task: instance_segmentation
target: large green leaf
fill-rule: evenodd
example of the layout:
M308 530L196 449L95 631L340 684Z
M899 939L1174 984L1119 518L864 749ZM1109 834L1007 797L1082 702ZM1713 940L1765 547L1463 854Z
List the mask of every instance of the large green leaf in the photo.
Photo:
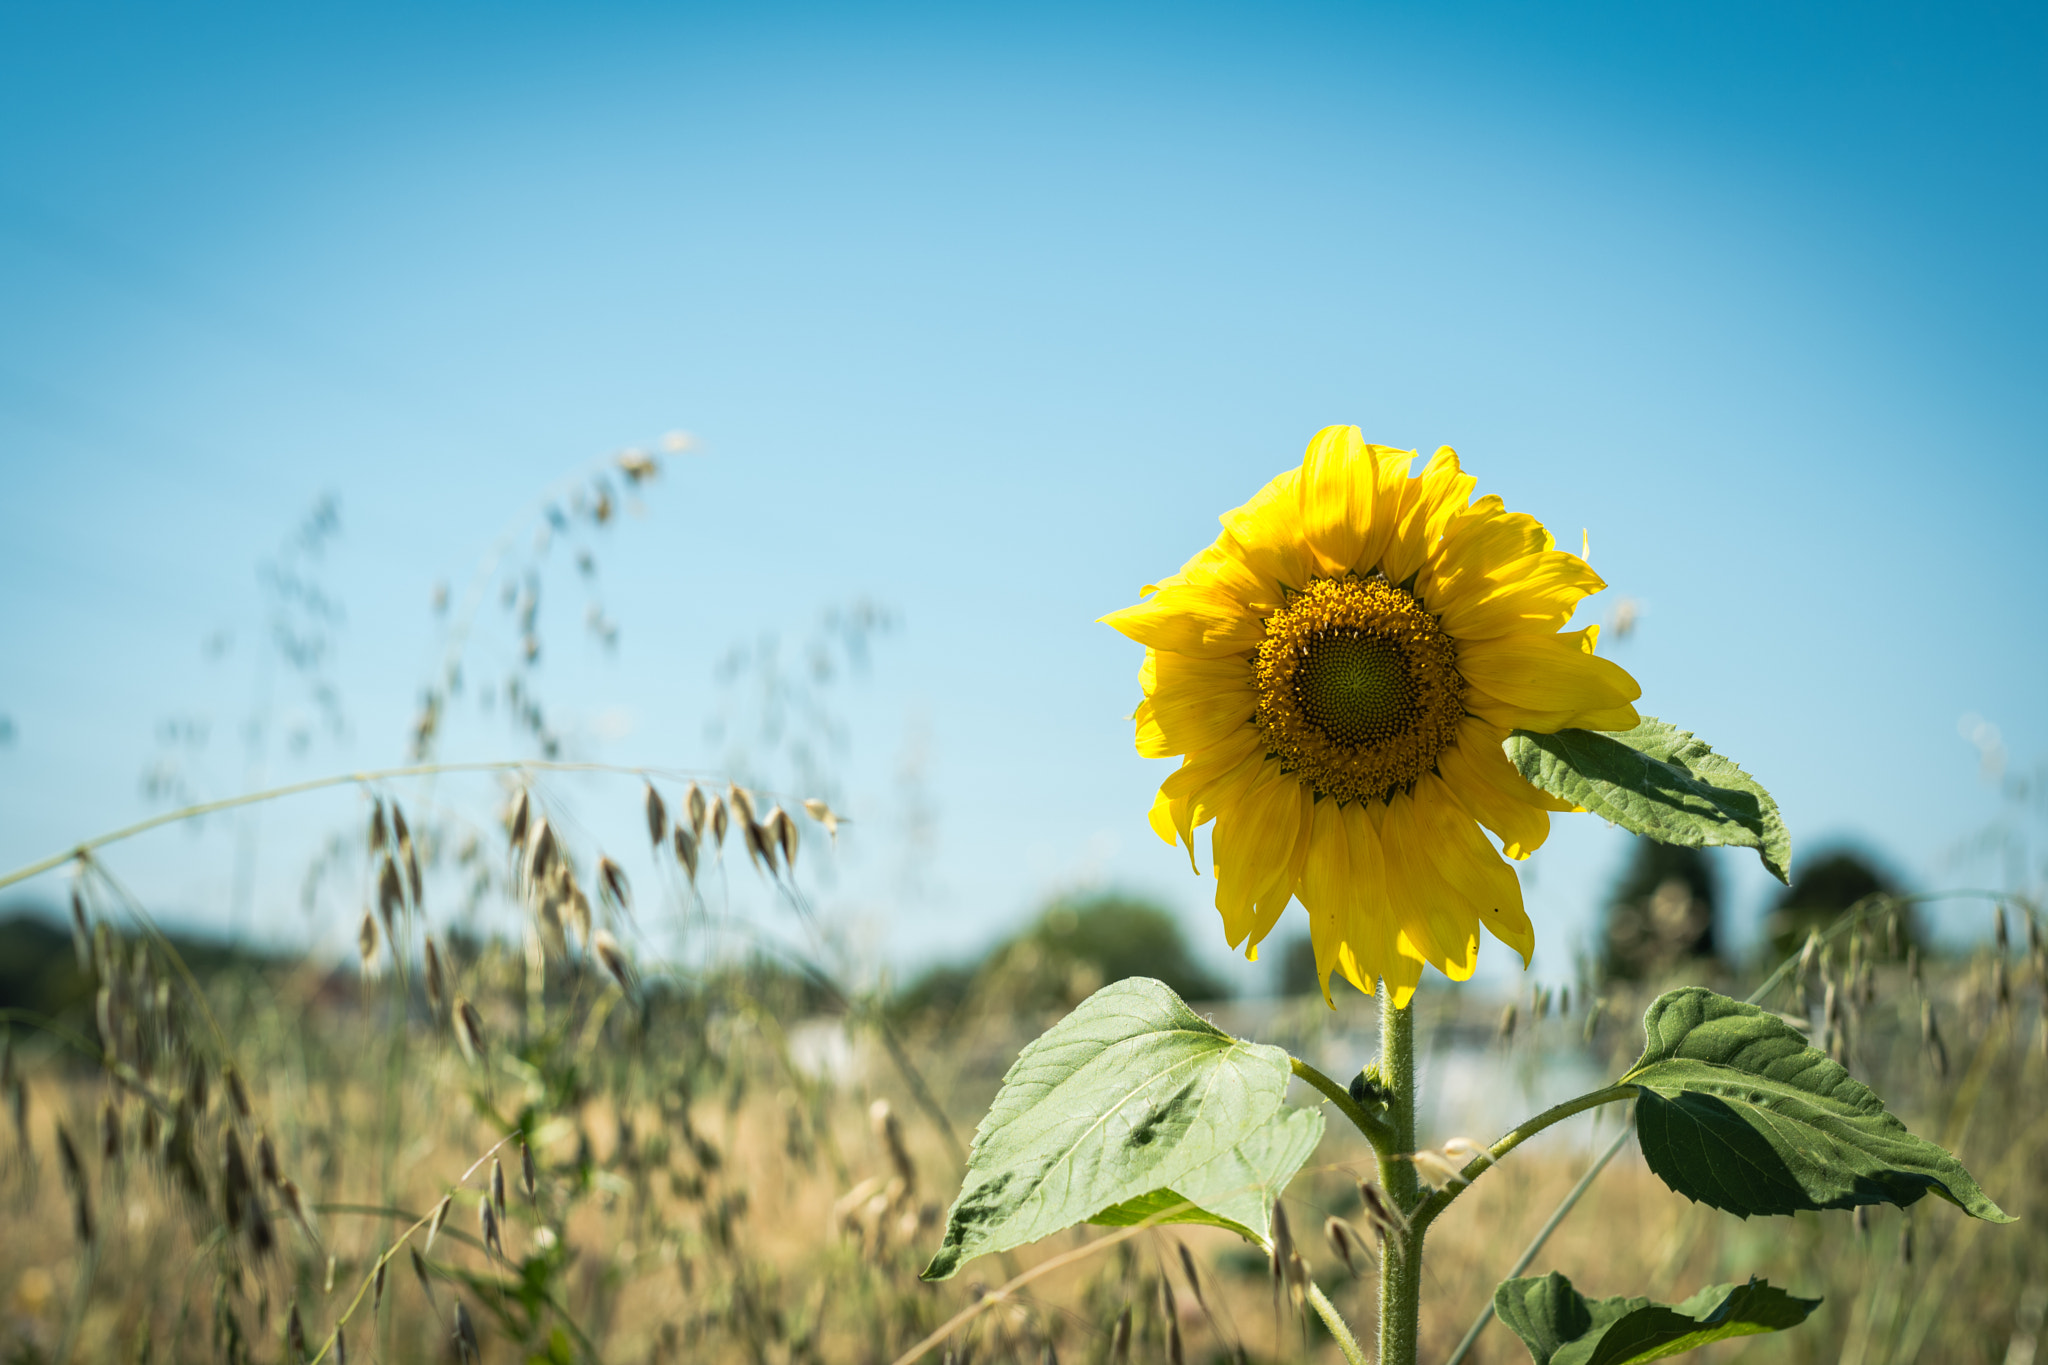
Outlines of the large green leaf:
M1175 1181L1173 1187L1155 1190L1092 1215L1088 1221L1104 1226L1126 1226L1147 1221L1200 1223L1227 1228L1263 1245L1270 1240L1270 1214L1275 1201L1318 1145L1324 1132L1324 1118L1319 1110L1289 1109L1236 1146Z
M1653 1002L1645 1016L1646 1051L1621 1083L1640 1087L1635 1120L1647 1164L1673 1189L1697 1201L1746 1217L1887 1202L1906 1207L1931 1191L1977 1217L1996 1222L2013 1221L1989 1199L1959 1161L1938 1145L1915 1136L1884 1108L1883 1100L1776 1015L1696 986L1670 992Z
M1703 1290L1676 1306L1659 1305L1644 1297L1586 1300L1564 1275L1554 1272L1545 1277L1507 1280L1497 1286L1494 1309L1503 1322L1521 1337L1537 1365L1631 1365L1665 1358L1721 1340L1782 1330L1802 1323L1821 1300L1796 1298L1753 1277L1746 1285L1719 1285Z
M1525 779L1551 795L1570 801L1634 833L1666 843L1697 847L1723 845L1754 848L1771 874L1787 882L1791 839L1773 799L1750 775L1695 736L1649 716L1633 729L1616 733L1569 729L1546 735L1517 730L1506 741L1506 751Z
M1266 1216L1248 1205L1285 1180L1306 1156L1307 1120L1280 1116L1291 1068L1285 1050L1239 1041L1193 1013L1169 988L1154 979L1130 978L1105 987L1022 1051L976 1134L961 1192L949 1212L943 1243L924 1273L925 1279L945 1279L971 1258L1017 1246L1098 1217L1137 1221L1127 1213L1133 1201L1153 1199L1152 1213L1165 1213L1190 1200L1226 1225L1262 1234Z

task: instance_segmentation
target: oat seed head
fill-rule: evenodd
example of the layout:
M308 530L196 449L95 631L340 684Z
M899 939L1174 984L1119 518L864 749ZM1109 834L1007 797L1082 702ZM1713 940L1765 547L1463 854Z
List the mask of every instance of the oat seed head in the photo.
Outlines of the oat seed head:
M475 1006L466 998L458 996L455 1002L454 1015L458 1040L467 1061L474 1065L486 1054L487 1044L481 1017Z
M667 837L668 823L666 808L657 790L650 781L645 787L645 812L652 847L658 848Z
M609 931L598 930L591 940L593 951L606 971L610 974L623 992L632 994L631 970L621 946Z
M695 884L698 866L698 840L689 827L679 821L673 829L673 843L676 859L684 869L691 884Z
M779 848L785 868L792 874L799 845L799 836L795 822L779 804L772 809L765 823L765 828L770 841Z

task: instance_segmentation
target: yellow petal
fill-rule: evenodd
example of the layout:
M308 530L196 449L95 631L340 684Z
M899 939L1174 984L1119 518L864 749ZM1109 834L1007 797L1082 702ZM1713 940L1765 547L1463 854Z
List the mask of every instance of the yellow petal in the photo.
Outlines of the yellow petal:
M1208 584L1177 583L1164 586L1141 602L1099 618L1125 635L1156 650L1205 658L1215 658L1256 648L1263 635L1263 624L1227 592Z
M1496 509L1493 514L1474 517L1468 513L1451 518L1445 536L1431 554L1417 587L1426 605L1440 614L1461 597L1483 595L1495 571L1553 548L1554 542L1543 526L1529 515Z
M1588 631L1510 636L1459 643L1458 670L1477 693L1468 697L1466 709L1504 727L1547 732L1562 728L1629 728L1636 723L1632 702L1642 694L1639 684L1620 666L1589 652L1592 637ZM1626 720L1622 725L1592 723L1597 721Z
M1148 813L1148 823L1156 834L1165 842L1171 845L1177 842L1176 822L1173 811L1173 802L1162 785ZM1192 849L1190 852L1192 865Z
M1533 950L1533 930L1527 917L1520 884L1512 868L1504 864L1440 778L1426 774L1417 784L1414 800L1417 824L1433 853L1433 861L1450 895L1462 901L1476 921L1521 954L1526 967Z
M1302 530L1322 573L1338 577L1356 567L1375 514L1376 463L1356 426L1328 426L1317 433L1308 444L1301 471L1299 493Z
M1298 468L1272 478L1252 499L1221 517L1229 552L1261 578L1297 591L1304 587L1314 574L1314 555L1302 536L1299 521Z
M1357 427L1334 426L1323 429L1309 444L1302 467L1299 487L1301 532L1313 553L1314 567L1327 576L1336 576L1373 567L1391 536L1411 453L1365 443Z
M1581 599L1606 587L1604 581L1576 556L1553 550L1506 563L1477 578L1466 578L1460 590L1441 595L1437 610L1444 628L1457 639L1491 638L1513 633L1555 632L1569 620Z
M1436 864L1428 833L1418 818L1417 799L1399 792L1387 803L1372 808L1386 859L1388 894L1393 914L1410 949L1453 980L1466 980L1476 967L1477 917L1467 902L1453 891Z
M1278 580L1258 573L1246 560L1235 540L1228 532L1221 532L1214 542L1189 560L1169 582L1211 586L1220 589L1243 604L1254 614L1262 617L1282 604L1283 599Z
M1502 734L1475 717L1468 717L1460 724L1457 741L1438 756L1437 765L1445 784L1467 812L1501 839L1506 857L1523 860L1544 842L1549 831L1548 810L1572 808L1533 787L1522 778L1501 749Z
M1284 781L1293 787L1291 802L1282 800L1283 819L1289 811L1297 829L1296 837L1281 879L1263 886L1255 902L1247 950L1248 959L1257 961L1257 947L1270 933L1294 898L1308 854L1315 802L1310 790L1290 775Z
M1215 818L1242 797L1265 760L1258 732L1248 726L1243 734L1232 736L1213 748L1191 756L1160 786L1160 798L1167 802L1173 825L1193 856L1193 828Z
M1168 653L1157 655L1153 687L1146 702L1150 709L1137 728L1137 748L1147 758L1198 752L1217 743L1237 729L1250 726L1257 703L1249 662L1233 655L1216 661Z
M1466 508L1477 480L1461 471L1455 451L1448 447L1439 447L1421 475L1403 484L1395 530L1379 562L1389 581L1401 585L1420 570L1451 517Z
M1240 800L1219 814L1212 840L1212 866L1218 882L1216 905L1224 921L1227 941L1233 949L1245 943L1254 931L1257 907L1292 887L1296 848L1301 839L1300 784L1272 761L1266 761Z
M1307 856L1303 868L1299 896L1310 917L1311 940L1315 956L1318 982L1326 1003L1332 1004L1328 984L1330 973L1338 967L1339 950L1359 912L1366 890L1351 868L1350 848L1343 811L1335 801L1323 800L1315 805Z

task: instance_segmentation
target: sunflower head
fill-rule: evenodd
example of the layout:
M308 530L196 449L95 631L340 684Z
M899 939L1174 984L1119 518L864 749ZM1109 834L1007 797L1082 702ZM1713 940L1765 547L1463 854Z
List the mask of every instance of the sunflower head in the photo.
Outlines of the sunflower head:
M1414 453L1365 444L1357 427L1327 427L1313 439L1304 460L1225 516L1216 541L1107 622L1146 647L1136 724L1140 753L1183 760L1162 786L1150 820L1162 838L1194 848L1194 828L1213 821L1212 862L1227 940L1252 956L1293 900L1306 907L1324 994L1335 971L1370 995L1382 980L1405 1005L1427 963L1460 980L1474 970L1480 925L1528 958L1534 940L1510 859L1524 859L1547 835L1549 811L1572 809L1525 782L1501 750L1510 730L1630 729L1640 689L1625 671L1594 653L1598 627L1563 631L1579 599L1605 586L1580 557L1558 550L1542 525L1491 496L1472 500L1473 482L1447 447L1412 475Z

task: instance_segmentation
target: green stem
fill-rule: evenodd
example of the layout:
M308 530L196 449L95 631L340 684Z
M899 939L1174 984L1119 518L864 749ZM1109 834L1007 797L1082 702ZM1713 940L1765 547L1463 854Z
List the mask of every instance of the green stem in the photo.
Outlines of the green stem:
M1386 1239L1381 1260L1379 1343L1379 1365L1415 1365L1418 1352L1422 1255L1426 1226L1413 1219L1424 1199L1415 1165L1401 1156L1415 1150L1415 1070L1413 1009L1395 1006L1391 985L1381 982L1381 1080L1390 1092L1387 1122L1393 1150L1380 1150L1378 1163L1382 1188L1406 1223Z
M1622 1149L1630 1135L1630 1128L1625 1124L1622 1130L1590 1167L1551 1215L1504 1277L1509 1280L1520 1276L1537 1255L1549 1237L1574 1207L1603 1169ZM1481 1312L1444 1365L1461 1365L1494 1315L1494 1302L1489 1298Z
M1561 1121L1604 1104L1629 1100L1637 1095L1638 1087L1628 1084L1616 1084L1561 1103L1527 1120L1492 1145L1484 1154L1474 1157L1463 1170L1461 1182L1437 1189L1422 1202L1412 1220L1417 1227L1425 1228L1482 1173L1528 1139Z
M1396 1154L1400 1149L1394 1145L1393 1133L1387 1124L1367 1113L1352 1097L1348 1090L1320 1071L1297 1058L1290 1056L1292 1073L1319 1091L1337 1107L1369 1141L1378 1155Z
M1307 1287L1308 1301L1330 1332L1350 1365L1369 1365L1362 1348L1352 1331L1323 1290L1310 1280Z

